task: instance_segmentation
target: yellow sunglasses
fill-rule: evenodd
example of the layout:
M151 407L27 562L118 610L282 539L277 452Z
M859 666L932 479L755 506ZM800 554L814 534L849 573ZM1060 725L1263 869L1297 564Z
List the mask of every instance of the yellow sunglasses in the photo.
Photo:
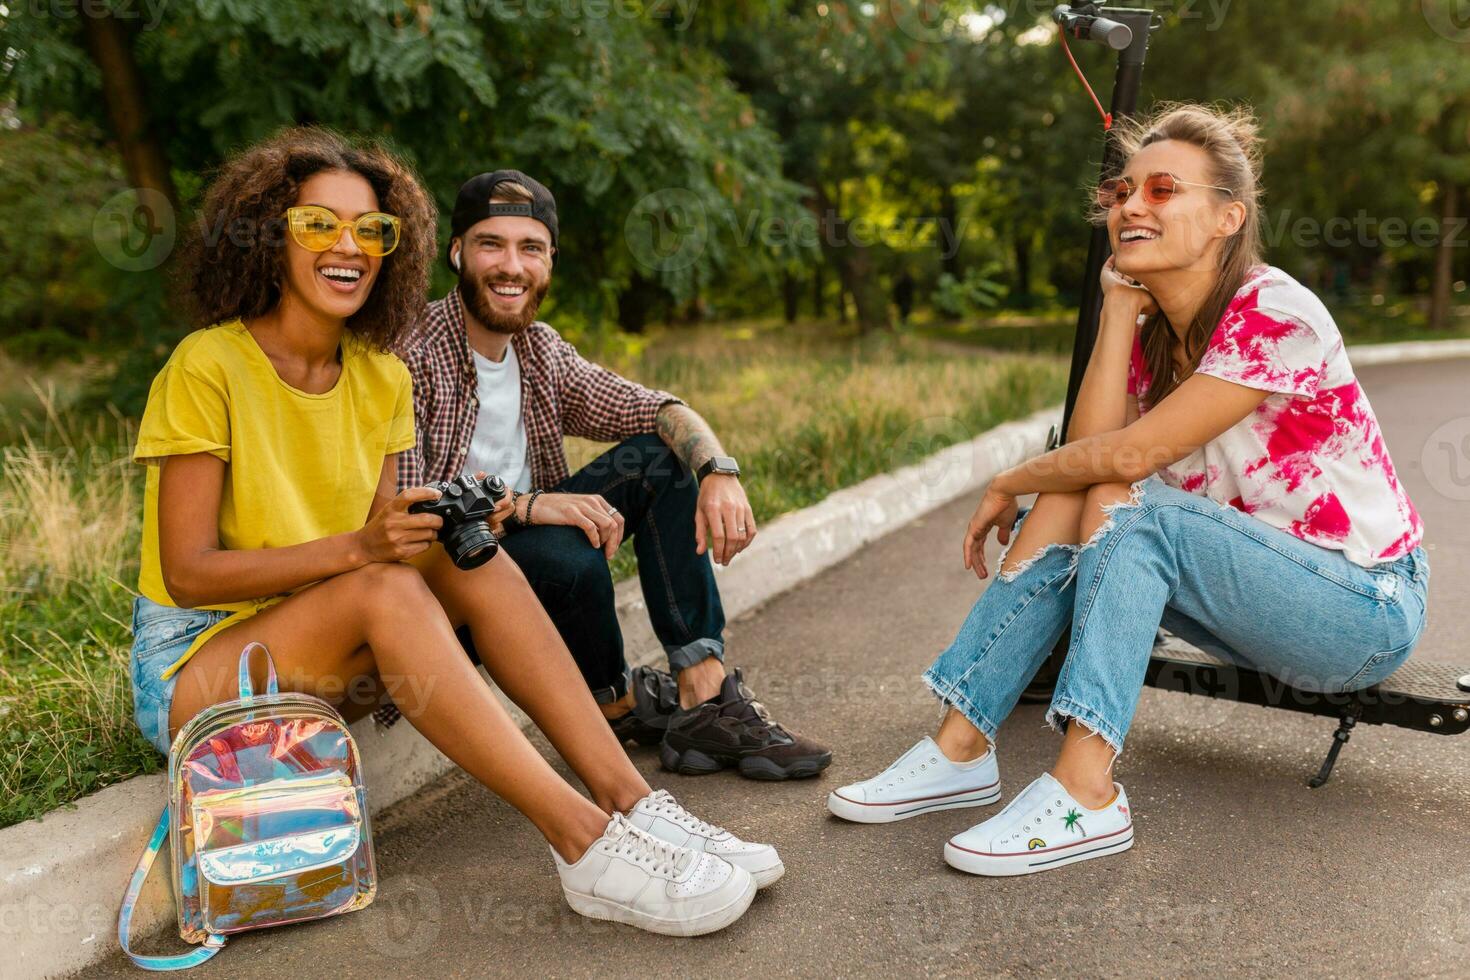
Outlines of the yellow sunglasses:
M323 252L331 249L339 241L342 227L350 228L352 237L360 250L369 256L382 257L393 252L399 243L401 222L398 217L378 212L365 213L353 221L340 219L331 210L321 206L297 206L288 209L285 213L292 238L302 247L312 252Z

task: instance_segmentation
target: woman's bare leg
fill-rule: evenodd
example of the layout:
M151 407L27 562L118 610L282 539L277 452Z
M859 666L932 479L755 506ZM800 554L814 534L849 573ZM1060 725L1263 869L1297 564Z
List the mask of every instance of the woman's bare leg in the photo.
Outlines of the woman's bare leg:
M525 578L508 554L501 553L480 568L464 571L454 566L442 548L435 546L414 562L454 625L467 624L482 662L499 688L529 715L586 785L598 806L608 813L630 809L651 790L608 725L570 653Z
M1004 574L1012 572L1025 560L1051 544L1058 543L1074 545L1087 538L1079 536L1079 528L1085 507L1085 491L1062 493L1044 493L1039 495L1011 545L999 573ZM946 711L935 740L945 757L956 762L965 762L980 758L989 750L988 738L963 715L952 707Z
M180 671L170 716L173 731L203 708L235 696L239 652L248 641L259 641L269 647L284 689L313 693L340 704L354 679L375 674L411 723L448 757L528 817L563 858L575 862L606 827L607 815L558 776L520 731L466 657L443 610L418 571L406 564L375 563L314 585L254 617L211 638Z

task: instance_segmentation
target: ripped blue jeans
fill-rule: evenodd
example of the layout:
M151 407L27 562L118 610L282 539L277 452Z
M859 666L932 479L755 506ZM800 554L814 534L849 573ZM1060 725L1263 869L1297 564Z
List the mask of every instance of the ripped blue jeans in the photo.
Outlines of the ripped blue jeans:
M1429 567L1422 547L1394 561L1364 569L1338 552L1306 542L1235 509L1167 485L1152 476L1134 485L1131 501L1109 506L1106 521L1085 545L1051 545L992 582L975 603L952 644L922 676L929 688L991 739L1070 622L1070 647L1045 720L1060 732L1068 719L1077 719L1120 752L1137 704L1159 625L1202 648L1274 676L1293 687L1314 692L1343 692L1367 687L1387 677L1409 656L1425 624Z

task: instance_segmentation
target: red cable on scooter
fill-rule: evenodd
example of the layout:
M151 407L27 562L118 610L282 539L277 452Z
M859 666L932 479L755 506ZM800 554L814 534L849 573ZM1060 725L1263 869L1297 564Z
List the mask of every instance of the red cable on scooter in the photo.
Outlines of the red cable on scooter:
M1103 119L1104 131L1110 131L1113 121L1112 114L1104 109L1094 91L1074 57L1066 40L1066 35L1062 25L1058 24L1057 29L1060 42L1068 60Z

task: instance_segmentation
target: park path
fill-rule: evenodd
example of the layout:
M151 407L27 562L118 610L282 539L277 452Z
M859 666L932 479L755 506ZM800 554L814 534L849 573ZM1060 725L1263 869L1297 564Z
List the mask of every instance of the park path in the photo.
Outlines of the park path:
M977 593L977 582L960 567L957 541L974 501L963 499L879 541L861 555L730 625L730 654L778 718L834 744L835 763L819 780L767 785L728 775L686 779L661 772L653 750L634 750L652 785L667 787L697 813L780 847L789 872L731 929L697 940L673 940L581 918L565 908L546 848L527 821L469 779L455 773L385 814L375 826L382 885L374 907L342 919L240 937L195 975L258 978L340 977L877 976L881 975L1054 976L1470 975L1470 740L1360 727L1326 789L1304 786L1329 744L1329 720L1146 690L1119 771L1137 811L1137 844L1127 855L1025 878L984 880L953 872L941 860L942 841L980 817L974 811L937 814L885 828L848 825L827 816L822 802L830 788L877 771L931 727L937 711L916 676L951 637ZM1470 664L1465 628L1470 582L1470 505L1451 496L1466 496L1470 459L1450 460L1442 444L1470 436L1470 360L1367 368L1361 373L1400 473L1426 520L1432 561L1431 620L1415 656ZM1002 780L1012 793L1050 764L1057 741L1042 725L1042 706L1022 705L1002 731ZM118 954L88 975L137 975ZM178 948L176 935L146 944Z

